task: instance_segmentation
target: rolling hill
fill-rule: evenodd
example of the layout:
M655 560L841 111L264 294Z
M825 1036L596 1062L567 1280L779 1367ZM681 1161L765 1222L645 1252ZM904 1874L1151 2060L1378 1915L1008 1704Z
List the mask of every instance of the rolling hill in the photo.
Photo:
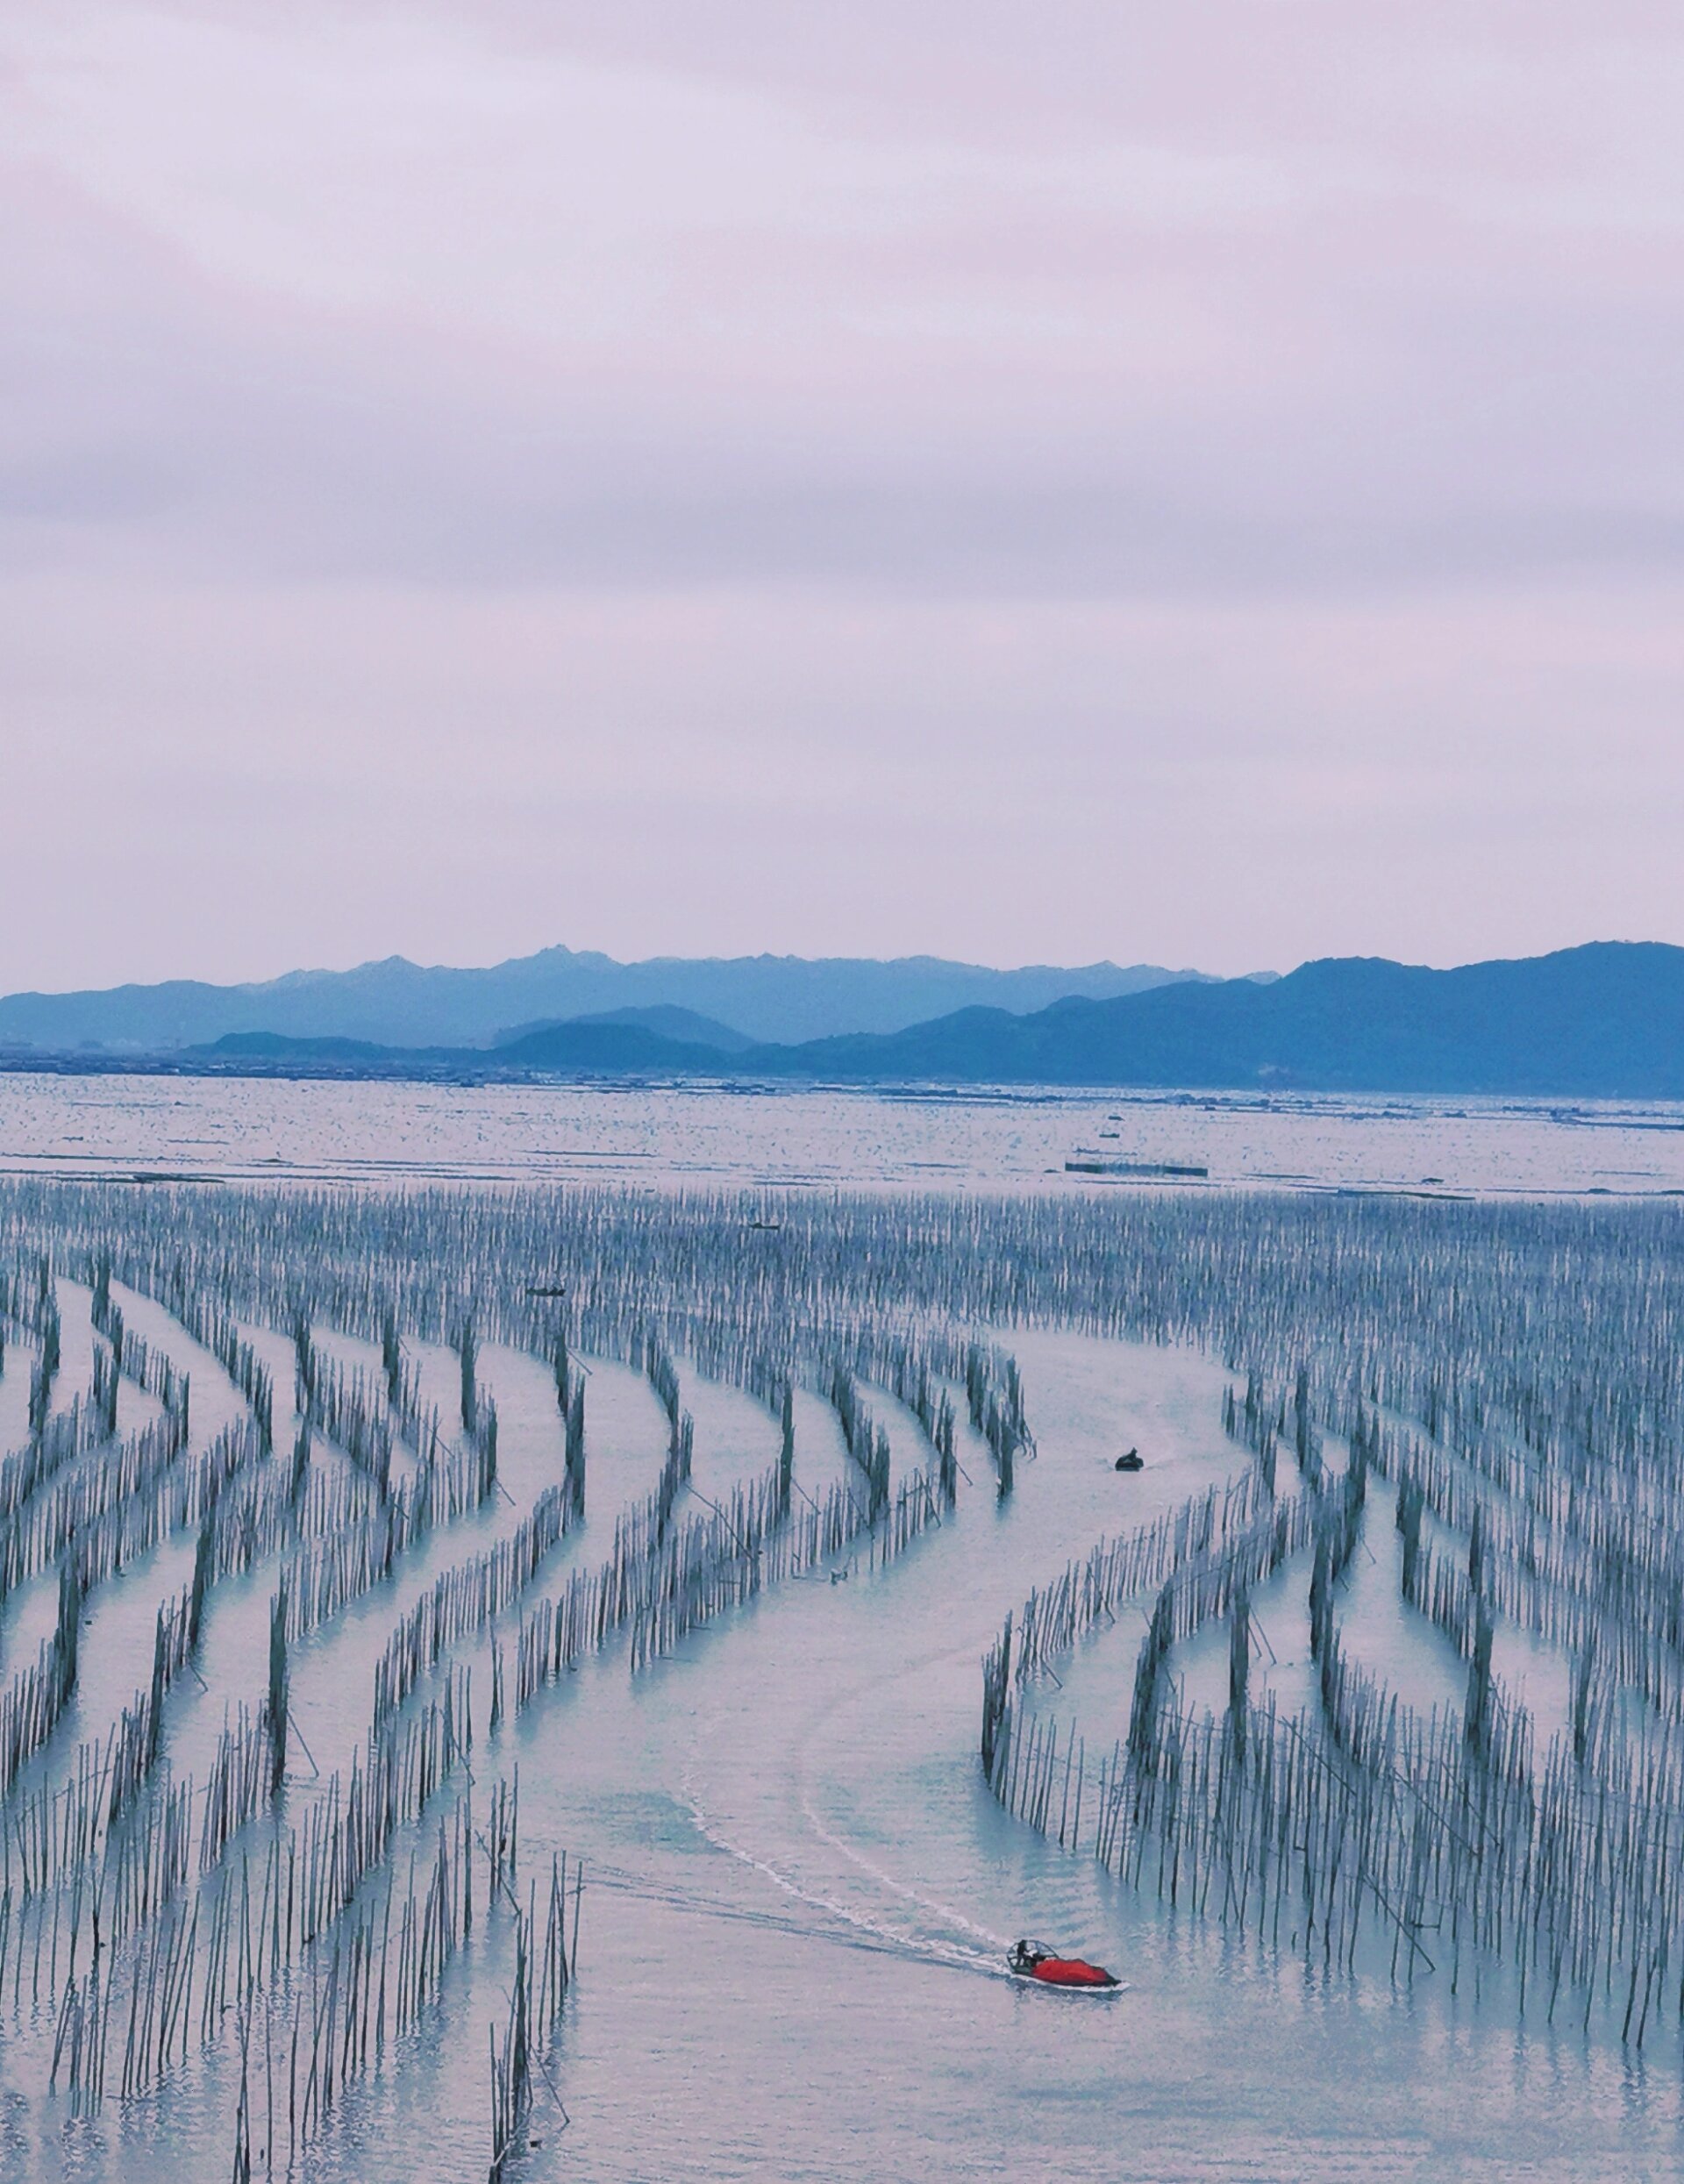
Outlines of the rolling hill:
M679 1004L636 1007L526 1027L490 1046L398 1043L265 1029L118 1065L269 1074L493 1078L622 1076L865 1083L1013 1084L1684 1099L1684 949L1657 943L1596 943L1536 958L1435 969L1367 958L1317 960L1276 981L1182 981L1106 999L1067 996L1031 1013L970 1006L893 1032L757 1044ZM84 1053L64 1060L83 1070L112 1065ZM13 1066L42 1066L45 1057L28 1055Z
M1374 959L1321 959L1268 984L1245 980L1167 988L1111 1001L1065 1000L1024 1017L985 1009L965 1010L885 1038L833 1038L742 1060L767 1071L836 1077L1227 1088L1275 1088L1592 1096L1684 1097L1684 949L1657 944L1598 943L1539 957L1438 970Z

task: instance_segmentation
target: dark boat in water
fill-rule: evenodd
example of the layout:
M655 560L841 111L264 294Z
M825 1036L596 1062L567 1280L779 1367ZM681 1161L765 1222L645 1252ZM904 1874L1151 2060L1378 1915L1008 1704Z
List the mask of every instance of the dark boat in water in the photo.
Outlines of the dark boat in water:
M1066 1173L1143 1179L1206 1180L1209 1173L1208 1165L1182 1162L1143 1161L1114 1157L1090 1148L1080 1148L1063 1163Z

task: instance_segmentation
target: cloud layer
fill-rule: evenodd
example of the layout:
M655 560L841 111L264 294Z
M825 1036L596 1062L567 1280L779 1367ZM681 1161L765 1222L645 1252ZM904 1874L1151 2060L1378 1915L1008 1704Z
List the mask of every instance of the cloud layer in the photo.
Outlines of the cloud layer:
M0 684L11 803L41 815L5 861L0 986L248 974L388 952L469 960L558 939L630 952L939 950L996 960L1152 957L1234 969L1350 949L1447 961L1610 933L1683 939L1670 843L1684 814L1684 442L1673 385L1684 316L1684 29L1660 7L1104 6L775 4L139 6L19 0L0 37Z

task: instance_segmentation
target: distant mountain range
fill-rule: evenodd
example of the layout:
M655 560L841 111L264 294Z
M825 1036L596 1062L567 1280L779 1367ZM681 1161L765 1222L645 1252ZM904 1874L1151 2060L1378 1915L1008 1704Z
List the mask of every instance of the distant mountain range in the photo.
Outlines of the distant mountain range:
M1684 949L1657 944L1602 943L1535 958L1437 970L1374 959L1317 960L1267 985L1246 980L1160 989L1115 1001L1067 1000L1025 1017L971 1009L887 1038L812 1042L786 1060L745 1056L745 1063L829 1076L1224 1088L1245 1088L1684 1099Z
M148 1055L203 1046L236 1034L265 1032L296 1038L347 1038L404 1048L489 1046L505 1036L582 1017L637 1023L657 1034L709 1046L797 1043L824 1037L896 1032L969 1006L1031 1013L1064 997L1113 998L1202 976L1197 972L1104 962L1069 968L1038 966L1005 971L923 956L887 960L763 956L731 959L660 958L632 963L559 946L485 968L420 967L397 956L345 972L301 971L263 983L223 986L185 981L66 994L19 993L0 999L0 1046L69 1053L86 1047Z
M1684 949L1662 945L1603 943L1531 959L1437 970L1374 959L1318 960L1275 981L1181 982L1105 1001L1068 997L1027 1016L970 1008L891 1035L832 1038L721 1056L674 1046L673 1069L843 1080L1077 1085L1684 1098ZM499 1052L520 1067L589 1068L582 1026L564 1025L530 1035Z
M970 1005L890 1032L843 1034L804 1041L752 1042L735 1027L674 1003L632 1006L517 1029L491 1046L402 1045L267 1029L232 1033L158 1066L245 1073L467 1077L684 1076L857 1082L998 1083L1684 1099L1684 949L1659 944L1597 943L1537 958L1436 970L1374 959L1323 959L1277 980L1172 980L1111 997L1065 996L1031 1012Z

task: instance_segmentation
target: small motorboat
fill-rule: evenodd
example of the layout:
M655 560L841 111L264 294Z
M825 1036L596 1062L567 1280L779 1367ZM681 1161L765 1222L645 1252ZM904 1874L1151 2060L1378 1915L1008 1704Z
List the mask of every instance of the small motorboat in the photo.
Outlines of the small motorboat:
M1014 1976L1049 1987L1092 1994L1118 1990L1123 1983L1107 1969L1080 1959L1060 1956L1042 1944L1029 1939L1019 1939L1007 1953L1007 1967Z
M1114 1470L1119 1473L1133 1473L1141 1471L1144 1467L1144 1460L1139 1454L1138 1447L1131 1447L1115 1459Z

